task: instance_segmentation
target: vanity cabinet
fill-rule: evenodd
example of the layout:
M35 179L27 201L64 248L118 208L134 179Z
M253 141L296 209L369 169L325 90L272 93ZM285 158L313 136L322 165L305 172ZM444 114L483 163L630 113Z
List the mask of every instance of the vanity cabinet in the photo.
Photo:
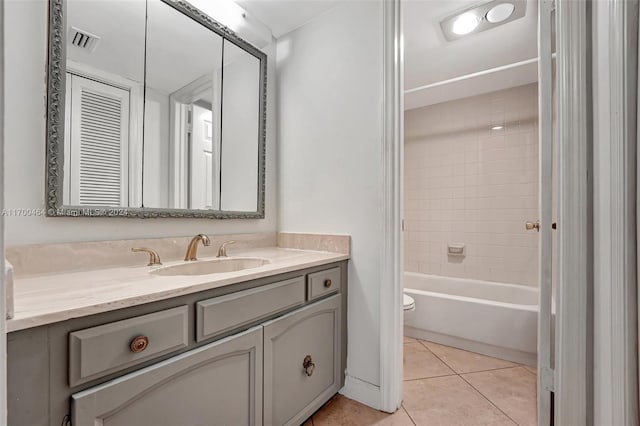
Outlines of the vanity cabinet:
M346 363L346 323L347 261L340 261L173 298L14 332L8 335L8 417L10 426L86 426L99 424L123 426L268 425L300 425L343 386ZM148 338L141 351L136 344L141 337Z
M203 301L196 303L196 340L201 341L212 338L225 332L274 315L305 303L304 275L292 279L279 282L261 287Z
M234 336L193 350L149 367L139 370L107 383L72 395L72 425L148 426L209 425L260 425L262 400L262 327L257 327Z
M266 323L264 327L264 422L265 426L288 425L299 425L340 389L340 339L341 309L339 295L327 299Z
M69 340L69 385L74 386L125 368L176 350L188 346L188 310L187 305L111 323L70 333Z
M340 275L341 273L340 268L333 268L331 269L325 270L314 273L308 275L307 280L308 281L307 288L308 298L312 300L324 297L328 295L336 293L340 291L341 283Z

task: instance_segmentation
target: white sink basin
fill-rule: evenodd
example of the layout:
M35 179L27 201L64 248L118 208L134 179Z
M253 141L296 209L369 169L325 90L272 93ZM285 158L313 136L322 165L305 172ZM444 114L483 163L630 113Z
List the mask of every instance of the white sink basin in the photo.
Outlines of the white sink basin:
M185 275L189 276L198 275L205 275L238 271L259 267L269 263L269 260L261 258L222 258L210 260L195 261L163 267L151 271L151 274L165 276L176 276Z

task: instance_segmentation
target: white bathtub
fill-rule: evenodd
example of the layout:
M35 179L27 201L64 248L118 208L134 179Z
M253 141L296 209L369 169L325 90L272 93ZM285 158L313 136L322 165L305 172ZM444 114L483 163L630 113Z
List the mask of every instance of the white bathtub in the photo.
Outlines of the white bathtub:
M527 286L489 282L469 279L453 278L407 272L404 275L404 291L415 299L416 310L405 321L405 336L423 339L512 361L532 365L536 364L537 337L538 290Z

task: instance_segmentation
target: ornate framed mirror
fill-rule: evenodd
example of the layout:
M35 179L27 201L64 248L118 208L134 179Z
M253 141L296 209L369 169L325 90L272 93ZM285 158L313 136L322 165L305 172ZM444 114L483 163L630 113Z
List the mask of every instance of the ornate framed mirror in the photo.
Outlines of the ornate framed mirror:
M93 216L207 218L264 218L267 58L265 54L187 2L178 0L50 0L47 105L47 134L46 201L48 216Z

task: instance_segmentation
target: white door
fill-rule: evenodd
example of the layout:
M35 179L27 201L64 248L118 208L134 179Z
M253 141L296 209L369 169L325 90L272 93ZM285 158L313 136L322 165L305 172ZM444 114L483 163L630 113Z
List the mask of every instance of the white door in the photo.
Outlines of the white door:
M528 223L527 227L540 231L539 281L538 350L538 426L548 426L553 423L552 415L553 381L553 349L554 327L552 307L553 293L553 260L554 254L552 221L553 223L553 196L554 190L553 167L554 157L553 153L554 119L553 96L554 62L552 56L552 27L554 23L553 0L542 0L539 4L539 26L538 35L539 57L539 173L539 198L540 220L536 223Z
M196 104L192 104L192 125L191 140L190 163L190 207L197 209L213 209L217 210L219 207L219 193L216 189L219 179L217 175L218 168L214 160L213 137L213 128L212 111Z
M64 193L68 194L67 203L76 206L128 206L129 105L131 93L127 90L68 73L67 78L66 115L65 120L69 130L65 138L65 189Z

